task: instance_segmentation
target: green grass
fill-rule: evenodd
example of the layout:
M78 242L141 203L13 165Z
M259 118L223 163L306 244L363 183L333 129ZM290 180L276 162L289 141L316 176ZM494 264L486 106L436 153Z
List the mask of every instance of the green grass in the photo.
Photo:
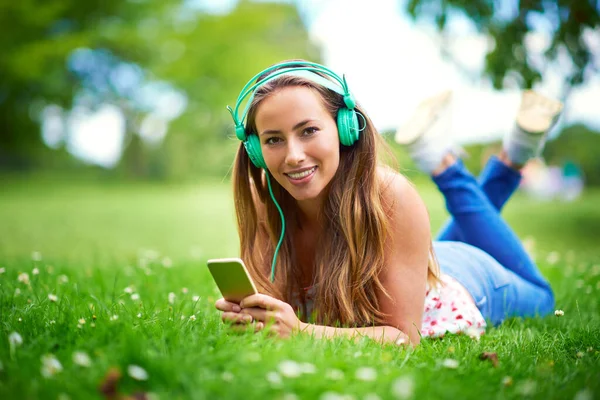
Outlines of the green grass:
M511 319L498 328L490 328L479 342L460 336L425 341L415 350L378 345L366 339L357 343L347 340L315 341L301 335L286 341L250 334L232 334L221 324L213 303L218 294L205 266L205 259L236 255L238 248L229 185L219 182L185 186L95 184L13 179L0 182L0 267L6 271L0 275L0 399L51 398L101 398L97 388L110 367L117 367L124 373L118 389L123 393L147 391L159 398L229 398L332 399L342 395L355 399L396 398L394 388L412 382L412 398L575 398L598 398L600 394L600 254L600 191L591 191L575 203L541 203L516 195L504 213L519 235L535 245L536 259L556 290L557 308L565 310L562 318ZM441 199L429 183L418 183L430 210L434 230L446 219ZM64 369L48 379L41 375L41 357L53 353ZM299 377L289 377L282 369L286 360L310 364ZM141 365L150 376L143 382L127 376L128 365ZM93 362L89 368L76 365L71 358L76 350L86 352ZM483 351L498 353L499 365L478 359ZM11 351L8 335L18 331L24 342ZM374 368L375 380L360 380L361 368ZM124 288L131 286L141 299L133 301ZM30 285L18 281L19 273L29 273ZM459 361L456 369L443 366L446 359ZM47 294L55 294L59 301L51 302ZM171 305L169 292L177 295Z

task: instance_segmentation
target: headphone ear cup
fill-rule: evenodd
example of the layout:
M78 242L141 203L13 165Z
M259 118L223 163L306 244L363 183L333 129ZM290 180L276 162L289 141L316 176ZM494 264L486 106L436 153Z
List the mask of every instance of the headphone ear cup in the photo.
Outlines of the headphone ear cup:
M342 145L346 146L350 146L356 142L359 138L360 133L358 119L355 110L344 107L339 109L337 117L337 124L340 141Z
M249 134L247 138L243 143L247 153L251 161L256 167L260 168L267 169L267 167L263 157L260 144L260 140L256 134Z

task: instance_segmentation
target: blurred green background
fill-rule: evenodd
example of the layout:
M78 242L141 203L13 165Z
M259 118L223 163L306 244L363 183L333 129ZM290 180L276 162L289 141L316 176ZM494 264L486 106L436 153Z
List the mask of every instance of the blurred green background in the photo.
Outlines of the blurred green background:
M61 176L65 179L110 180L196 181L200 179L227 179L238 142L232 136L232 123L224 105L234 104L239 90L249 77L269 65L283 59L303 58L328 64L341 64L335 57L336 45L323 25L335 32L348 20L347 41L356 42L355 52L344 57L347 67L365 61L363 37L371 40L368 31L389 8L411 32L429 34L444 60L455 65L473 86L501 90L535 87L553 80L554 92L569 106L572 93L589 86L587 98L600 102L597 78L600 41L598 2L588 1L475 1L437 0L383 1L373 5L328 0L294 1L109 0L82 2L66 0L39 1L27 0L0 4L0 175L5 179L19 179L34 175ZM558 127L546 153L547 163L560 165L565 160L575 160L588 185L600 185L600 136L597 132L600 117L592 115L591 120L570 118ZM447 44L458 43L464 32L489 44L481 51L466 46L467 54L480 54L480 69L464 69L464 53L449 53ZM476 173L488 146L499 140L498 134L494 140L473 138L466 144L471 153L470 166ZM393 43L372 42L367 47L383 46L381 60L368 60L374 68L386 62L384 55L395 51ZM383 98L397 101L399 97L419 97L419 93L389 94L383 86L378 90ZM400 149L395 149L401 165L409 169L413 166ZM533 44L539 35L546 41L542 52ZM391 133L394 127L375 121L381 131ZM557 66L551 77L547 65ZM364 15L364 26L355 21ZM395 68L402 76L403 66Z
M349 364L347 379L336 382L340 390L378 391L387 399L392 375L372 383L357 382L352 371L363 364L399 373L414 371L419 395L476 398L491 392L507 398L522 398L521 383L539 382L536 397L592 398L598 385L598 318L600 210L600 73L600 3L596 0L372 0L251 1L247 0L23 0L0 2L0 314L0 398L88 398L94 395L108 367L139 364L148 370L152 379L144 384L125 377L125 392L140 388L159 393L162 398L194 398L275 396L264 377L282 360L292 357L316 363L320 370ZM205 266L205 260L239 253L229 173L238 143L226 105L233 105L242 86L250 77L271 64L289 58L306 58L347 74L351 88L391 147L401 171L416 183L430 213L432 229L437 230L447 217L442 197L427 177L420 173L392 139L396 125L406 118L422 98L448 86L466 88L472 101L462 114L461 142L470 155L464 160L475 174L498 145L505 127L512 124L520 90L531 87L562 99L566 110L544 151L547 164L528 171L526 185L502 212L557 291L557 308L565 309L565 318L550 317L505 325L474 345L466 336L424 343L422 353L381 357L381 349L337 342L296 346L226 335L212 306L216 289ZM297 390L300 398L312 398L333 384L324 376L287 382L285 390ZM52 380L40 377L40 356L53 352L66 368ZM499 369L486 369L476 360L480 352L496 348L502 360ZM74 350L88 351L97 367L83 370L70 361ZM24 342L14 357L9 349L8 334L20 332ZM449 356L461 360L459 370L444 369L438 361ZM137 302L123 289L134 285L143 299ZM263 353L263 362L249 365L243 357ZM516 382L511 389L501 382L510 375ZM75 325L82 316L89 320L83 330ZM506 96L509 101L487 102L494 96ZM31 286L21 276L31 273ZM176 291L177 303L167 300ZM59 295L56 304L47 294Z

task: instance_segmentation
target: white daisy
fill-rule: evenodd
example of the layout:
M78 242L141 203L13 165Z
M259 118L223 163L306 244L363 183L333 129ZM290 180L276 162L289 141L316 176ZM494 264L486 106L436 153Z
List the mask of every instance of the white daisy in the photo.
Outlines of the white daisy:
M72 358L73 362L78 365L84 367L90 367L92 363L91 359L87 353L81 351L77 351L73 353Z
M13 332L9 335L8 340L9 338L9 344L13 347L21 346L23 344L23 340L21 336L18 332Z
M300 366L301 372L304 374L312 374L316 373L316 366L310 363L306 362L305 363L301 363Z
M344 395L333 391L327 391L323 393L322 393L318 400L345 400L348 398Z
M231 382L233 381L235 377L232 373L228 371L224 371L221 376L222 381Z
M277 372L271 371L266 374L266 380L274 387L279 387L283 384L281 377Z
M171 268L173 265L172 260L168 257L164 257L162 260L162 264L164 268Z
M302 374L301 365L296 362L292 360L285 360L278 364L278 369L281 375L290 378L296 378Z
M414 392L415 383L413 377L409 376L402 376L394 381L391 389L394 396L399 399L407 399L412 397Z
M534 380L528 379L521 382L517 385L516 390L520 395L525 396L530 396L534 394L535 394L537 388L537 384Z
M454 369L458 368L459 364L459 363L457 360L448 358L442 362L442 366L446 368L453 369Z
M41 374L46 378L50 378L63 370L62 364L59 361L55 356L51 354L43 355L41 359L42 361Z
M20 273L17 278L19 282L26 284L24 285L29 285L30 283L29 275L26 273Z
M129 376L135 379L140 381L147 380L149 376L145 369L137 365L129 365L127 369Z
M355 373L355 377L360 380L365 381L375 381L377 377L377 372L374 368L368 367L362 367L358 369L357 369Z
M332 380L343 380L344 378L344 372L338 369L330 369L332 370L328 370L325 375L326 378Z

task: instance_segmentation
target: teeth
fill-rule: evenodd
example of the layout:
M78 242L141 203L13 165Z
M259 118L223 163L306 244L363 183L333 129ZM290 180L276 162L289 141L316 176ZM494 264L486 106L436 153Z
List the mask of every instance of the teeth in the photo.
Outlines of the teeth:
M290 173L287 175L294 179L300 179L309 175L314 171L316 167L314 167L309 170L299 173Z

